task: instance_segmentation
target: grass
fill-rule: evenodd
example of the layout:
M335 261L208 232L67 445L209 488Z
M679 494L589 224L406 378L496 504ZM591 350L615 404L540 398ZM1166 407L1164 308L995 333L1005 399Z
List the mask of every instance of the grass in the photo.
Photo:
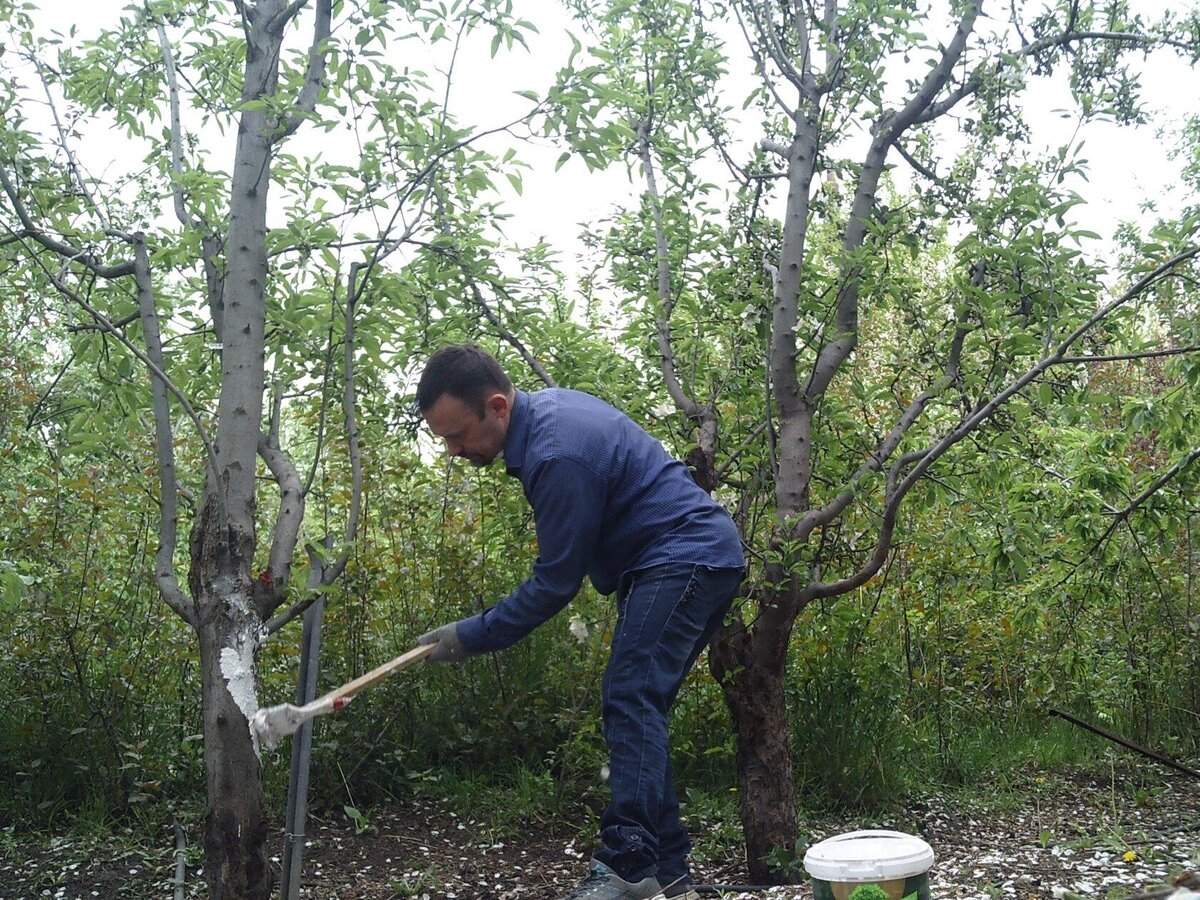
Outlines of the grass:
M523 765L509 773L497 777L489 773L463 773L429 770L410 774L414 796L436 799L460 815L469 814L485 823L483 837L492 841L518 836L532 825L543 827L568 817L573 810L564 804L560 792L550 772L535 770Z

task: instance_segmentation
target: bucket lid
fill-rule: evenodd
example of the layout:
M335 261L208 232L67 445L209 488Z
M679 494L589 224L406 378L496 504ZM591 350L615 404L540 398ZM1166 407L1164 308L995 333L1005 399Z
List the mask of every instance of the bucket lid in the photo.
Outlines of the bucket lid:
M908 877L926 872L935 860L932 848L920 838L899 832L884 830L860 830L829 838L809 848L804 857L804 867L813 878L831 882L858 882L867 883Z

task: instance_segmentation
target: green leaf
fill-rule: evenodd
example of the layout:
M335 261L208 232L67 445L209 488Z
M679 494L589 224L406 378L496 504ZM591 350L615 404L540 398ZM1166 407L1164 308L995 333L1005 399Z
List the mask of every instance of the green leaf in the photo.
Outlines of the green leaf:
M0 609L9 609L15 607L22 599L26 585L23 579L14 571L0 571Z

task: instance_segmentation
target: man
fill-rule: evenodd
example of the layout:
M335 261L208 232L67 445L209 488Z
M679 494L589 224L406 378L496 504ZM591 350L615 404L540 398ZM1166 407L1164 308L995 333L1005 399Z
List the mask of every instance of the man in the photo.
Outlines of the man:
M448 453L484 467L502 455L509 475L519 478L534 514L539 550L530 578L488 610L423 634L418 642L439 644L427 660L447 663L512 645L563 608L574 596L586 574L600 593L617 593L618 616L602 688L604 735L609 748L611 800L600 821L601 849L595 854L588 875L566 900L640 900L653 897L696 898L687 862L690 842L681 822L669 764L668 712L688 671L721 622L741 582L744 562L739 536L730 516L694 483L685 465L669 456L660 443L615 408L584 393L560 389L518 392L492 356L471 344L446 346L430 358L418 385L417 403L432 432L445 441Z

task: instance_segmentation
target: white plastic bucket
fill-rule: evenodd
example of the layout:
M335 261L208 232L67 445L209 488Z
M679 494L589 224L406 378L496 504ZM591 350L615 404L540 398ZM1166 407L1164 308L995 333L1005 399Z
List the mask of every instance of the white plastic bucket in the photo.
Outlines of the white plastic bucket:
M810 847L804 856L804 867L813 879L814 900L848 900L855 889L863 885L875 885L883 890L890 900L904 900L914 895L916 900L931 900L927 873L934 860L933 851L929 844L917 837L899 832L883 830L861 830L835 836Z

